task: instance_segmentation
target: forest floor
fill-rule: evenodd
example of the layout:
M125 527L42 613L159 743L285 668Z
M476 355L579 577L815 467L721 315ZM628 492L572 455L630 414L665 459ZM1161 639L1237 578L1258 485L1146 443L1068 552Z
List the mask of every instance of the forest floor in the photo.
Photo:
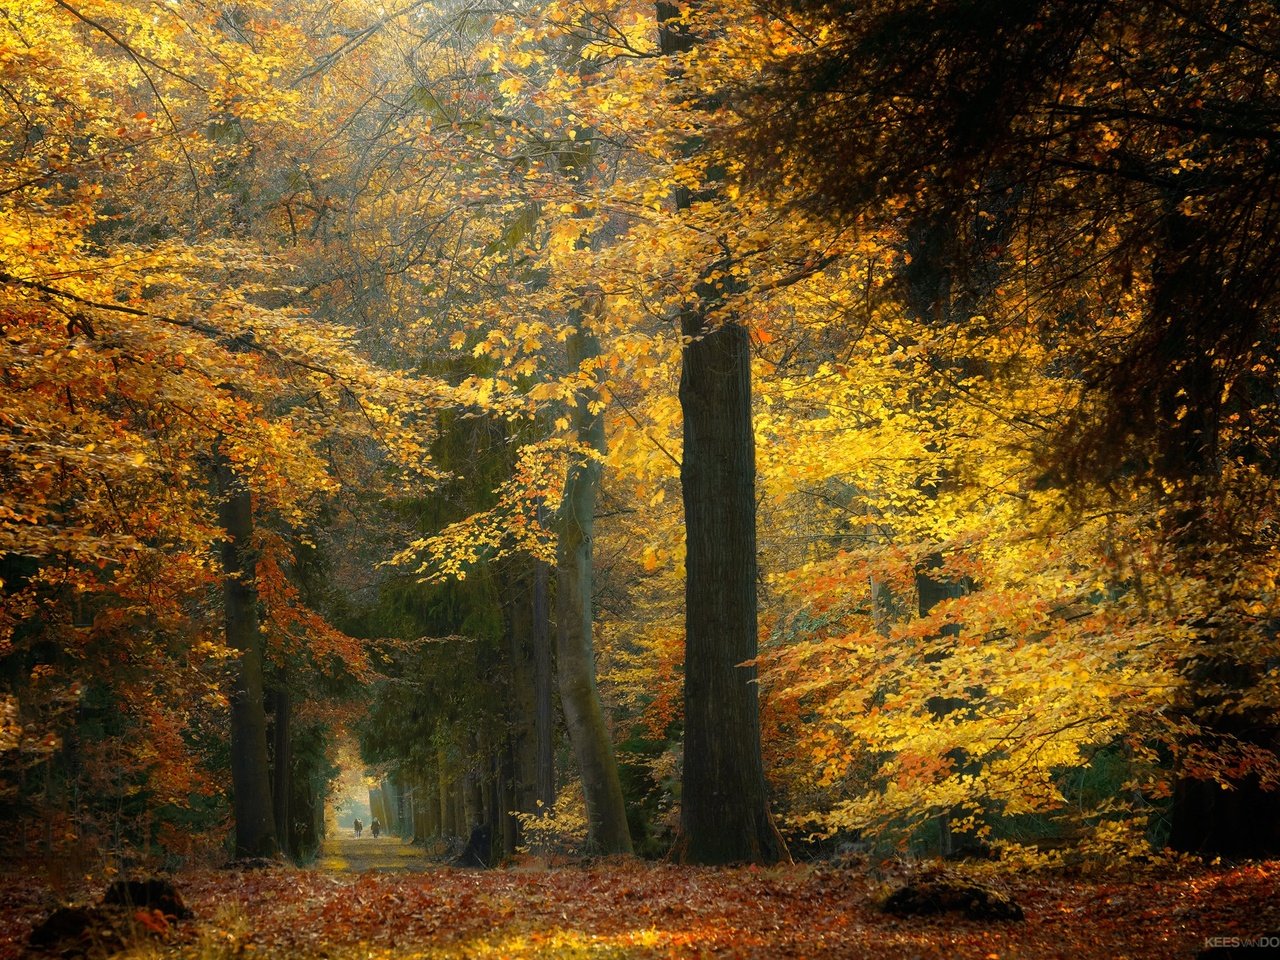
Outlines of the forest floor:
M366 832L360 837L354 837L348 829L328 835L313 868L328 873L344 873L420 871L439 868L442 864L431 859L422 847L402 842L398 837L383 835L377 838Z
M1119 877L1067 877L1048 873L993 875L985 881L1014 897L1026 911L1025 921L975 922L954 913L905 920L882 913L877 903L903 879L895 873L810 865L764 869L706 869L623 861L548 869L533 865L488 871L436 867L421 873L399 865L419 863L394 838L338 845L347 866L360 865L363 872L325 868L187 872L174 878L196 918L162 929L120 956L143 960L466 960L473 958L603 958L619 960L662 958L955 958L959 960L1189 958L1218 938L1251 939L1280 932L1280 863L1156 871ZM50 894L26 877L0 876L0 959L23 957L22 944L50 906ZM1260 960L1280 952L1252 949L1231 954Z

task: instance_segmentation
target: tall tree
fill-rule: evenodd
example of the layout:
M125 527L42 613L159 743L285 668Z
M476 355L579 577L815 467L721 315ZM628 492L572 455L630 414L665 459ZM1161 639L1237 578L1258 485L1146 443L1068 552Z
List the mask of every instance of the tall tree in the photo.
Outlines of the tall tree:
M271 689L269 698L272 706L271 743L271 762L273 815L278 843L282 853L287 857L296 857L299 851L293 847L291 799L295 791L292 781L293 754L292 707L290 691L282 669L281 681Z
M758 642L755 459L751 390L751 345L748 331L723 309L728 288L731 262L708 264L696 286L693 301L681 312L682 366L679 392L684 425L681 482L686 524L685 737L682 779L680 859L692 863L773 862L790 859L769 809L761 749L755 660ZM693 51L696 39L679 24L679 10L670 3L657 4L662 54L673 57ZM677 191L677 208L688 209L694 200L687 189ZM700 92L685 91L693 107Z
M505 563L501 577L506 627L508 632L512 693L508 719L513 798L510 809L522 813L550 812L555 802L553 669L548 602L549 565L544 561L530 557L516 557Z
M557 629L556 668L567 730L577 756L589 820L589 843L602 854L632 853L632 846L610 730L597 689L593 631L592 565L594 520L601 468L598 458L604 451L603 403L593 389L585 389L575 398L571 421L582 449L580 459L568 468L557 526ZM600 355L599 344L582 311L574 315L574 328L566 341L570 366L589 370Z
M263 639L258 618L258 598L254 583L253 516L251 491L219 451L215 466L219 499L219 513L224 533L222 558L227 645L237 653L231 696L231 724L230 737L233 811L235 827L235 852L237 857L275 857L280 851L272 800L264 696L264 662Z
M549 618L549 567L544 561L533 559L531 607L532 623L531 650L532 655L534 704L533 727L536 746L534 752L535 788L533 809L551 810L556 798L554 748L553 668Z
M0 515L0 551L31 564L19 586L0 597L2 623L26 600L46 595L51 611L22 654L66 684L68 705L85 689L116 704L110 735L121 751L112 778L127 786L149 829L152 810L181 810L196 793L218 794L223 776L200 776L200 761L221 763L225 750L199 756L206 711L215 705L213 660L244 653L236 697L237 747L258 739L261 704L259 607L271 611L255 584L251 538L304 522L337 486L332 470L357 446L368 453L371 430L383 440L415 386L357 358L351 331L317 324L295 297L297 273L281 260L278 173L317 117L290 79L318 47L302 28L318 10L305 2L200 19L176 8L149 10L131 0L74 5L9 4L0 27L0 47L25 51L1 65L0 140L16 145L0 177L0 305L5 403L3 500L21 506ZM272 853L271 831L257 824L261 803L254 801L240 852ZM204 465L215 446L226 459L220 503ZM196 615L218 591L226 597L227 623ZM409 461L423 462L418 421L399 435L416 447ZM246 761L265 795L256 745ZM226 579L218 575L218 542L225 543ZM66 709L58 723L78 723L77 710ZM233 105L220 92L237 89Z

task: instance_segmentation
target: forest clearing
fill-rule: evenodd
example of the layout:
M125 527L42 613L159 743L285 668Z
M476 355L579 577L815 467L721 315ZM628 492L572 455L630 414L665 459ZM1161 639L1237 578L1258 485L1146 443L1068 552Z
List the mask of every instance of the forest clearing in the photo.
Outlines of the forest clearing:
M1280 836L1280 12L1270 0L0 0L0 866L6 951L193 956L1189 956L1272 951Z

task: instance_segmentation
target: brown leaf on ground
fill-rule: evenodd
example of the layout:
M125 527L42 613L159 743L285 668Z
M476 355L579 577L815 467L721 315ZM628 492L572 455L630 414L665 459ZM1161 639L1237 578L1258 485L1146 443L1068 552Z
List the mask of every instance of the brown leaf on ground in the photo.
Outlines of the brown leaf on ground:
M1005 877L1000 885L1025 907L1026 923L977 922L954 913L901 919L881 912L882 882L858 873L794 867L770 869L701 869L639 863L612 862L579 870L333 874L303 870L239 873L212 871L187 874L178 880L186 901L200 919L187 925L181 942L151 948L164 956L213 960L260 957L347 960L458 960L462 958L606 957L865 958L907 957L1006 960L1040 958L1166 960L1193 956L1215 937L1248 939L1280 927L1279 862L1128 878L1068 879L1043 874ZM39 913L32 901L0 899L0 958L15 957Z

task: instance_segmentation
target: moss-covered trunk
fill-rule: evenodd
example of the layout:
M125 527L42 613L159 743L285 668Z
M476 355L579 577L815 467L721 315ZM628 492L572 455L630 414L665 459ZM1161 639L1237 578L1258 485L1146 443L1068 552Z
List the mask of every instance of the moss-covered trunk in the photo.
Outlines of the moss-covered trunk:
M595 459L586 459L569 469L558 524L558 552L556 669L567 731L579 765L589 822L589 841L596 853L631 853L632 847L611 736L598 693L592 630L592 538L595 506L601 467ZM579 442L593 452L604 452L604 422L595 391L585 390L579 395L571 417ZM567 343L570 364L575 367L599 355L598 343L579 315Z

